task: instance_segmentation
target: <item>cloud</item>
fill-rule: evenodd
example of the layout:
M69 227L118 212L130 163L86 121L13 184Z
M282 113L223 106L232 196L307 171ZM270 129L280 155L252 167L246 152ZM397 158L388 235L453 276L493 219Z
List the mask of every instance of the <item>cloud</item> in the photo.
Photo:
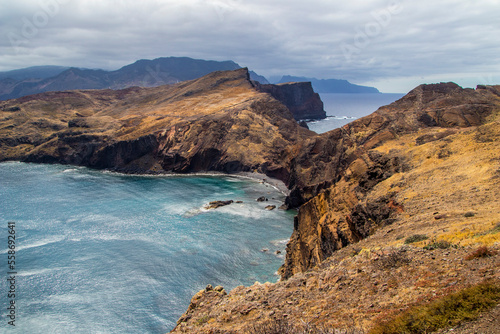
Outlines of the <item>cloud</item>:
M498 42L500 27L497 17L500 7L499 1L480 0L473 2L458 2L450 0L413 2L408 0L335 1L319 0L302 1L224 0L149 0L145 1L121 0L20 0L0 3L0 71L35 65L50 64L115 69L141 58L149 59L164 56L188 56L197 58L235 61L266 76L286 74L349 79L357 83L369 82L383 84L389 89L407 89L403 82L413 83L416 78L433 79L439 76L478 79L487 75L497 77L500 72L500 46Z

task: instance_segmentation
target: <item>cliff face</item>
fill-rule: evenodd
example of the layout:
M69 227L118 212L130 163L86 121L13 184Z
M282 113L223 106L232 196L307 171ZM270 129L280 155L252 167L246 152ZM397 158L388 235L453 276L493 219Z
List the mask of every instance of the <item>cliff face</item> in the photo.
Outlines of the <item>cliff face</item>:
M441 262L435 255L424 257L422 248L402 248L403 240L415 234L425 234L432 241L444 240L457 246L468 246L480 242L491 246L500 241L498 230L500 194L498 153L500 149L500 86L482 86L475 90L462 88L452 83L419 86L401 99L341 128L319 135L300 127L287 107L250 81L247 69L226 72L216 72L196 80L154 88L46 93L0 103L0 161L11 160L74 164L133 173L145 173L213 171L256 171L281 180L289 187L288 206L300 207L281 273L285 280L278 284L236 289L227 296L210 290L196 295L175 331L188 333L244 330L248 325L276 318L327 324L336 328L355 320L367 326L382 312L397 311L420 299L447 291L447 276L457 280L456 288L486 277L500 278L494 270L498 257L479 265L463 263L462 258L470 249L459 249L447 263L445 272L434 274ZM374 286L392 286L394 293L381 289L373 294ZM400 281L392 281L387 269L395 269ZM352 289L352 303L345 298L346 288ZM374 298L377 304L377 312L366 302ZM401 258L395 252L407 252L411 260ZM420 281L421 276L433 284L429 287ZM421 256L431 264L422 265ZM274 93L284 92L280 86ZM439 256L448 256L443 249Z
M406 172L412 168L411 158L396 147L388 152L377 151L378 147L389 141L413 134L421 134L415 141L420 144L445 138L462 129L483 124L498 107L497 87L476 90L464 89L452 83L419 86L401 99L388 106L383 107L374 113L323 135L309 139L294 161L290 186L292 190L288 200L291 206L301 205L292 237L287 249L287 258L281 274L285 279L298 272L304 271L320 263L338 249L367 237L378 228L394 223L396 214L403 209L393 193L384 193L374 196L373 187L394 175Z
M317 93L315 93L310 82L290 82L288 83L283 83L275 85L258 85L258 89L263 92L266 92L285 105L292 113L296 120L318 119L322 119L326 118L326 113L323 108L323 103Z
M290 153L297 142L315 134L299 126L288 109L269 95L256 90L245 69L226 72L215 72L199 79L180 83L176 85L153 88L131 88L123 90L79 91L45 93L4 102L0 107L2 126L0 130L0 160L14 160L84 165L95 168L107 168L128 173L141 173L215 171L235 172L240 171L257 171L279 179L287 183L289 178Z
M283 332L304 332L321 333L327 330L351 333L366 333L376 322L390 318L416 304L423 304L487 279L500 286L500 231L499 227L500 215L500 163L498 159L500 148L500 86L480 87L476 90L465 90L453 84L421 85L396 103L379 109L376 113L323 135L306 138L297 150L291 165L291 201L301 204L281 274L284 279L277 283L257 283L249 287L237 287L227 295L211 290L202 290L193 297L188 309L180 319L173 333L256 333L281 328ZM471 259L480 245L487 246L491 255ZM498 318L487 315L489 329L500 326ZM492 331L476 330L475 332L496 333Z

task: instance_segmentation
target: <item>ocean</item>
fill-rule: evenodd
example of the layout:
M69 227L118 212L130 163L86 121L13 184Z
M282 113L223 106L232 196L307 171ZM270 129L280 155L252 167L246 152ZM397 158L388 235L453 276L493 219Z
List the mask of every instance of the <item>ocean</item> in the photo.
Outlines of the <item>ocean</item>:
M185 312L193 295L208 284L223 285L228 292L236 286L278 280L276 272L284 260L285 248L293 228L294 211L266 210L265 205L282 205L284 195L271 186L249 179L216 175L174 176L130 176L69 166L16 163L0 163L0 244L0 271L2 275L0 290L1 319L0 333L165 333L172 329L180 315ZM15 234L15 263L9 269L7 261L10 250L7 235ZM243 201L208 211L203 206L213 200ZM8 324L9 318L11 299L15 302L15 327ZM270 201L256 202L259 196L266 196Z
M309 129L318 133L323 133L342 126L362 117L372 113L382 106L387 105L403 97L406 94L391 94L387 93L379 94L345 94L323 93L320 96L324 104L324 108L328 117L323 120L308 122Z

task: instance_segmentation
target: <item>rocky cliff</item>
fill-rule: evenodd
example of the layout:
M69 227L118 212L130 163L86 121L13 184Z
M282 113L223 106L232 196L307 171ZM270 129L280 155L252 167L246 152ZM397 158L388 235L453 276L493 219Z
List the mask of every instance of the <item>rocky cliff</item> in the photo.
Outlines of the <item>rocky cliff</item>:
M320 119L326 118L326 113L323 108L324 108L323 103L320 98L319 94L315 93L310 82L289 82L275 85L263 85L257 84L257 87L260 91L268 93L283 104L287 106L297 120Z
M202 78L173 85L153 88L131 88L123 90L101 90L52 92L6 101L0 105L0 161L6 160L74 164L98 168L106 168L129 173L192 172L201 171L248 172L257 171L288 183L291 153L295 144L315 134L299 126L288 109L268 94L259 92L250 80L247 69L225 72L214 72Z
M416 305L426 305L485 280L500 287L500 209L500 171L500 86L479 87L475 90L462 88L452 83L419 86L402 99L346 126L319 136L308 137L300 143L291 163L289 187L292 191L288 202L300 207L281 273L284 280L277 283L257 283L250 287L238 287L227 295L204 289L194 296L187 311L179 320L175 333L334 333L366 333L377 324L382 324L399 314L412 311ZM454 333L498 333L498 306L478 321L466 326L455 326ZM414 319L412 326L424 332L432 323ZM450 327L457 323L449 319L443 326ZM401 333L397 330L374 333ZM446 315L446 309L441 307L440 314ZM498 305L498 298L491 305Z
M394 175L404 173L412 168L411 158L397 147L389 152L380 152L377 148L387 142L412 134L421 133L415 143L420 145L429 141L439 140L451 135L462 129L482 125L498 107L497 88L472 90L463 89L452 82L432 85L422 85L413 90L401 99L388 106L383 107L374 113L323 135L306 140L305 146L295 158L290 185L292 190L289 202L291 206L301 206L287 254L287 259L282 272L284 277L289 277L294 273L304 271L320 263L338 249L367 237L377 228L394 222L394 214L401 210L401 205L393 193L384 193L377 197L369 196L376 185Z
M256 331L252 326L271 321L323 325L333 328L369 328L380 317L406 309L418 301L429 300L488 278L498 280L499 211L500 86L481 86L476 89L464 89L452 83L419 86L401 99L341 128L319 135L299 126L285 105L251 81L246 69L233 71L212 73L202 78L169 86L120 90L78 91L46 93L3 102L0 106L0 161L11 160L74 164L134 173L194 172L198 171L257 172L282 180L291 190L287 200L288 207L299 207L292 236L287 248L286 260L281 270L283 282L235 289L227 295L212 289L197 294L174 332L200 333ZM491 247L491 256L468 262L463 259L479 244ZM418 234L421 241L404 243Z

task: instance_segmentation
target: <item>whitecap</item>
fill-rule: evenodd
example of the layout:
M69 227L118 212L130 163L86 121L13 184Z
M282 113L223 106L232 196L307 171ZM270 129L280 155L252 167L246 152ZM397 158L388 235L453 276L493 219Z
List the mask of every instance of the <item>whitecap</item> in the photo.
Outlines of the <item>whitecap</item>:
M270 241L271 244L277 247L285 245L289 242L289 239L276 239L278 240L274 240Z
M27 271L21 271L17 273L18 276L22 276L24 277L29 276L42 275L46 273L52 272L57 270L57 268L44 268L46 269L42 269Z
M60 242L66 239L66 237L64 236L53 236L55 237L48 238L25 245L22 244L17 247L16 250L19 251L26 249L36 248L37 247L42 247L51 244L55 243Z

